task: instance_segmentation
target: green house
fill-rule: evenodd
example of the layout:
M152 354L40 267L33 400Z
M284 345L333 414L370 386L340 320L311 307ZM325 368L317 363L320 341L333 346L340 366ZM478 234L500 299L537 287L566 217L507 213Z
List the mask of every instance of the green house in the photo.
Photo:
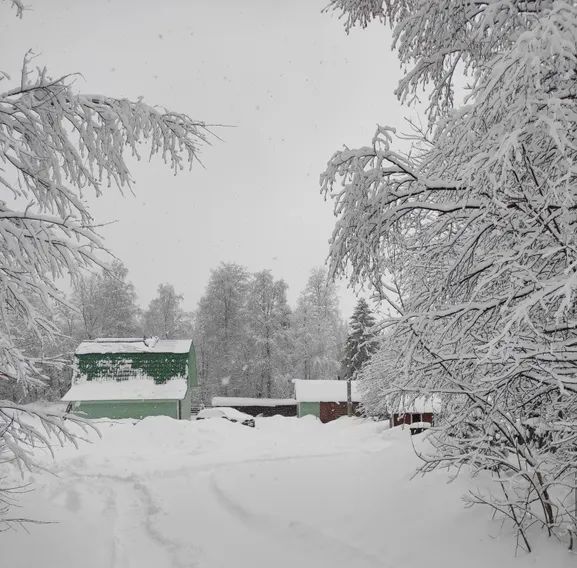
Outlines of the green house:
M160 415L181 419L190 419L193 390L198 386L194 346L191 340L160 340L156 338L105 338L82 342L76 350L72 386L62 399L69 403L70 411L89 418L141 418Z

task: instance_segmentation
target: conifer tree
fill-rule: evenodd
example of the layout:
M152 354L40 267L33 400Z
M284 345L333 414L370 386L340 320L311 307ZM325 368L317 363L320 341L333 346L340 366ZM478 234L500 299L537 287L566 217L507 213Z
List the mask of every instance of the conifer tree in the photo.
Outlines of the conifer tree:
M343 366L345 370L345 378L349 378L356 379L358 373L366 362L377 349L378 343L376 339L376 334L374 330L375 319L369 306L365 299L361 298L358 302L353 314L350 319L350 325L351 331L347 339L345 346L345 355L343 361Z

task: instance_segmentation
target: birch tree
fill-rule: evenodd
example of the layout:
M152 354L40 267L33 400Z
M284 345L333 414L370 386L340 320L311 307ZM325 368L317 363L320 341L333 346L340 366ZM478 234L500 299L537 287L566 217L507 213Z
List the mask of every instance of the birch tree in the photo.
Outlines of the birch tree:
M144 314L144 327L146 335L156 335L163 338L170 339L183 339L190 338L192 327L190 314L187 314L182 307L183 297L181 294L177 294L174 288L171 284L160 284L157 291L157 295L150 303L148 308Z
M119 261L115 261L107 269L100 272L85 275L77 279L72 297L72 302L80 314L81 326L80 338L85 339L93 339L97 337L129 337L142 334L139 319L139 309L136 303L136 295L133 284L127 281L128 269Z
M243 385L248 381L250 361L250 348L247 341L245 308L246 304L249 275L245 268L233 263L222 263L211 272L205 295L201 298L195 317L195 328L201 337L196 340L201 347L199 355L199 367L208 387L204 397L209 398L217 394L226 395L243 394Z
M289 391L288 366L290 345L289 340L290 311L286 297L287 284L282 280L275 281L270 270L266 270L253 274L248 286L246 306L247 332L251 340L252 348L251 366L256 376L254 394L258 397L269 397Z
M145 151L150 158L159 156L176 174L197 161L200 148L209 135L205 124L186 115L151 106L141 100L133 101L97 94L79 94L74 88L74 75L51 77L46 69L33 69L31 54L26 54L20 78L13 82L5 73L0 72L0 84L6 88L0 95L0 351L0 381L12 381L24 386L37 384L43 380L42 361L19 346L15 339L22 327L37 337L39 341L49 341L58 333L50 314L53 304L64 301L55 281L62 278L77 279L82 270L104 265L107 252L84 198L89 193L98 196L112 186L122 190L130 187L131 179L126 160L127 156L140 158ZM13 461L21 465L32 465L31 447L50 444L50 436L61 442L73 440L73 434L61 417L45 414L40 417L44 429L35 428L22 414L33 412L8 402L0 402L0 462ZM22 3L12 1L18 15L22 15Z
M299 376L305 380L314 379L336 379L339 371L343 348L346 338L345 326L341 319L338 306L338 300L334 283L327 276L326 271L322 268L317 268L312 271L306 286L298 298L297 305L293 318L292 329L295 352L295 366L299 371Z
M331 243L332 274L350 272L353 283L367 282L390 307L391 339L365 369L366 405L384 408L402 397L439 393L443 398L443 420L430 437L437 451L425 458L423 470L467 467L492 474L495 491L470 496L471 501L488 504L517 525L521 543L530 549L528 529L535 524L574 543L577 527L574 493L577 468L575 437L577 413L577 331L576 153L577 149L576 110L577 9L573 1L487 1L332 0L331 6L344 20L347 29L377 19L392 27L394 40L405 74L397 88L398 98L407 103L424 89L428 102L428 128L415 134L411 153L402 154L394 130L381 126L368 146L336 152L321 178L322 192L333 199L338 218ZM467 78L465 103L455 106L455 79L464 73Z

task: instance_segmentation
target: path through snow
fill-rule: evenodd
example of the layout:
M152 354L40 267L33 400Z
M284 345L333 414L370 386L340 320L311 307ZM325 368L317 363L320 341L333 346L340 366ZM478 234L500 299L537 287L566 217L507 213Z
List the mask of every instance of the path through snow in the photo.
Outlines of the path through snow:
M55 462L47 464L56 475L36 472L31 478L37 490L22 497L22 514L37 519L59 521L52 525L37 525L0 535L0 564L16 568L77 568L271 568L318 567L390 568L402 565L425 565L431 568L500 566L504 568L548 565L563 568L573 565L575 558L551 543L541 542L536 555L514 555L514 538L489 519L486 510L465 510L460 499L470 481L464 479L448 485L442 473L410 480L417 463L407 430L387 430L384 424L346 418L325 426L314 419L272 418L258 420L255 430L221 420L179 422L166 418L149 418L134 425L128 421L101 423L103 438L76 450L68 447L58 451Z

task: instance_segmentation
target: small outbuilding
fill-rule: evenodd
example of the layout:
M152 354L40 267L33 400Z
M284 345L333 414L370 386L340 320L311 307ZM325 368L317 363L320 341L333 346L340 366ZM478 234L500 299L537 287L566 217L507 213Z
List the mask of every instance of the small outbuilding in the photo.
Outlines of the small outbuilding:
M391 412L390 423L391 427L403 425L408 425L415 434L434 425L435 416L440 412L441 403L438 397L431 396L431 397L420 396L406 404L401 403L396 406L395 410Z
M347 381L341 380L294 380L298 417L312 415L318 417L324 424L347 414ZM360 399L356 381L351 381L351 400L354 414L358 415Z
M69 410L89 418L143 418L149 416L164 415L179 419L190 419L193 388L198 387L195 354L192 340L160 340L156 338L103 338L82 342L75 352L72 386L62 399L69 403Z
M261 416L268 417L277 415L281 415L287 417L293 417L297 415L297 403L296 399L282 398L284 399L264 398L226 397L212 397L212 407L227 407L232 408L253 416Z

